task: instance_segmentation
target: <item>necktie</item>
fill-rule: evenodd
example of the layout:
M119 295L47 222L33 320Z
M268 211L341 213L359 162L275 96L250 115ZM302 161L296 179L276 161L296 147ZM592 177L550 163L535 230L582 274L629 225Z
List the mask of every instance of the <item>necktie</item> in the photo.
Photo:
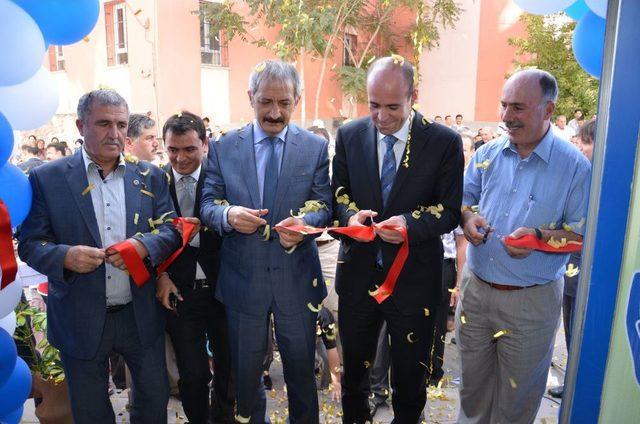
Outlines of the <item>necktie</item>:
M180 209L183 216L193 216L194 212L195 200L195 186L196 180L191 175L187 175L182 177L179 181L181 188L180 192L178 194L178 200Z
M393 149L394 145L397 139L394 135L386 135L383 139L386 145L387 149L383 159L382 168L380 177L383 206L386 206L387 201L395 179L396 173L396 161Z
M269 137L263 141L267 146L266 153L267 153L264 177L263 194L263 208L269 210L266 220L272 221L279 173L279 159L275 149L276 144L278 141L278 137Z

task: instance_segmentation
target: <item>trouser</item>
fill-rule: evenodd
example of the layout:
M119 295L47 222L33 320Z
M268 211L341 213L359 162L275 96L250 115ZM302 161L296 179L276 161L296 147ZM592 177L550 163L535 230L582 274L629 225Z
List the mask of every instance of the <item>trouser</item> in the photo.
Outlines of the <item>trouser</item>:
M545 284L519 290L505 291L496 289L478 279L466 266L463 273L460 301L456 311L456 334L461 361L460 409L458 423L532 423L536 416L545 388L554 346L554 337L558 326L563 286L562 278ZM502 331L500 338L493 337Z
M130 304L116 312L107 313L102 337L96 356L89 360L77 359L61 352L61 357L68 384L72 411L76 424L108 424L115 423L115 416L108 394L109 356L114 351L121 355L131 372L133 382L134 400L130 407L130 419L132 423L154 424L167 422L167 406L169 394L163 336L158 337L150 346L143 346L140 341L132 304Z
M389 375L391 362L390 353L389 335L386 322L383 322L379 333L375 356L370 372L370 390L374 398L374 402L381 403L389 397Z
M435 320L433 341L434 345L430 352L429 369L429 378L430 384L436 385L441 380L444 375L443 367L444 361L445 339L447 331L447 324L449 313L449 306L451 294L449 290L455 287L456 281L456 268L455 259L449 258L443 260L442 283L442 300Z

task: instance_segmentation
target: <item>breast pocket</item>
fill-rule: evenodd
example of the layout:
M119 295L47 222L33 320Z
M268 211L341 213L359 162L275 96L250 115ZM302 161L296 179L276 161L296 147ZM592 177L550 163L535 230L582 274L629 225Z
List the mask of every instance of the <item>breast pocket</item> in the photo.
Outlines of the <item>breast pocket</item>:
M543 226L548 227L552 224L556 224L561 217L561 212L552 206L543 202L534 200L529 200L527 205L528 207L524 221L524 226L531 228L535 228Z

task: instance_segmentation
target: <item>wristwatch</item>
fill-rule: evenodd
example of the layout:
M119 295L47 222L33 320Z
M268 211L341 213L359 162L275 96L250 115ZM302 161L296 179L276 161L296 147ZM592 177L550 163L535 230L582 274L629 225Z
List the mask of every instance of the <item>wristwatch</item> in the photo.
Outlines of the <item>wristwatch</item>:
M538 228L534 228L535 233L537 238L541 240L542 240L543 236L542 231Z

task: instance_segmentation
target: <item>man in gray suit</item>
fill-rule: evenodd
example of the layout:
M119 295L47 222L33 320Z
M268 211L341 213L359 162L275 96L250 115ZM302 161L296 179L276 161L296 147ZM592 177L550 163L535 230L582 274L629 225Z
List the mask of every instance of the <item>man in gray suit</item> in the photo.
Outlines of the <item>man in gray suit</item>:
M267 60L256 66L250 77L249 98L255 113L254 122L223 135L218 142L211 143L200 217L204 224L222 235L221 261L216 296L226 307L232 356L237 382L237 420L241 422L262 423L266 421L266 401L261 380L262 364L267 348L269 315L273 312L276 337L283 362L285 380L288 386L290 422L318 423L318 405L314 374L314 357L317 308L326 295L316 245L312 239L274 226L297 225L325 226L331 215L331 196L329 184L327 141L289 122L300 97L300 78L293 66L280 61ZM306 213L291 217L302 209Z

